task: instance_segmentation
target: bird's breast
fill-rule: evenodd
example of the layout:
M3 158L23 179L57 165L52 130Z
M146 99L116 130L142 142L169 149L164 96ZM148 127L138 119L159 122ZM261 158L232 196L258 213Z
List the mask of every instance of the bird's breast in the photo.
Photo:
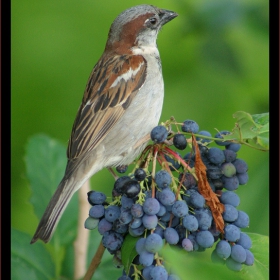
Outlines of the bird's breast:
M125 111L123 115L107 135L101 144L104 151L105 166L114 166L131 163L142 151L146 147L147 142L135 148L136 144L147 136L158 123L159 121L162 109L164 93L164 86L161 69L159 65L160 60L159 57L148 55L143 55L147 62L147 74L145 82L139 90L129 106Z

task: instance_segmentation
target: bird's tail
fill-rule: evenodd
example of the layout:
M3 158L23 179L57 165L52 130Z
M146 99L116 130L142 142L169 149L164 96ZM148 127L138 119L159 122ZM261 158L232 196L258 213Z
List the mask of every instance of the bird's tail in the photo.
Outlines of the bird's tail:
M39 239L40 239L46 243L49 241L60 219L60 218L73 195L78 188L76 180L67 179L63 178L56 191L52 197L41 219L34 235L30 243L33 244Z

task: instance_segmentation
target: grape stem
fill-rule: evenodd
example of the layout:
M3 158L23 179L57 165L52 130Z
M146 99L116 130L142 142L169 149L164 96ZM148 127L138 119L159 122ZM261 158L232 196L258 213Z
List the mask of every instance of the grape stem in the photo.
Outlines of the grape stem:
M91 280L94 273L97 268L101 262L101 260L106 248L103 245L101 241L100 242L99 246L95 254L85 275L83 279L84 280Z
M154 150L153 166L152 169L152 198L155 198L155 185L154 181L156 166L157 157L158 151L158 149L155 145Z
M190 168L188 164L175 152L171 149L169 147L165 146L163 150L164 151L165 151L167 155L170 154L178 161L193 175L198 182L198 179L192 168Z
M165 157L164 158L164 153L160 151L159 154L158 161L161 166L166 170L167 170L170 175L172 179L172 184L173 188L176 192L176 199L178 199L179 192L178 191L177 185L175 181L173 174L172 176L172 171L171 171L168 163Z

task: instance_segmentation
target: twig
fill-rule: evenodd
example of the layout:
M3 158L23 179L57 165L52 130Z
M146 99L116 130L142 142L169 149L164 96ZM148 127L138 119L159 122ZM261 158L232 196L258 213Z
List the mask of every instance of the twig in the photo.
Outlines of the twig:
M156 163L157 158L158 150L156 146L154 149L154 156L152 170L152 197L155 198L155 190L154 179L155 177Z
M74 243L75 260L74 261L74 279L80 279L84 275L86 271L87 255L88 242L89 236L89 231L84 228L84 221L86 216L87 218L89 209L87 198L87 192L90 191L90 187L89 180L87 180L82 187L78 190L79 207L78 228L77 237Z
M93 258L87 271L85 276L84 276L83 280L90 280L92 277L96 269L99 265L101 262L101 260L105 250L105 248L102 243L101 241L99 245L99 246Z

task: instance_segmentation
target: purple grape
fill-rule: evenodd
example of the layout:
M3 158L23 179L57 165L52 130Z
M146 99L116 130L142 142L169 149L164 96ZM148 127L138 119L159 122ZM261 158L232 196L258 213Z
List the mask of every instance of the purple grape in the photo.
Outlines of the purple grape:
M165 170L162 170L158 171L155 175L155 181L157 185L160 189L163 189L169 187L170 183L171 185L172 179L169 173Z
M236 152L233 151L229 149L225 149L224 151L223 149L223 152L225 156L225 161L227 162L231 162L235 160L237 156Z
M136 252L139 254L143 251L145 250L145 246L146 238L139 238L136 243L135 246Z
M149 265L151 266L146 266L143 268L142 275L145 280L151 280L150 272L151 270L154 266L155 265Z
M131 180L132 179L128 176L124 176L120 177L115 181L114 186L114 190L119 194L123 194L125 190L124 186L125 182L127 182Z
M244 264L249 266L253 265L254 261L254 256L252 252L247 249L245 249L246 253L246 259L244 263Z
M198 232L197 231L196 237L195 239L199 246L203 247L204 248L209 248L213 246L214 242L214 238L212 234L207 230L202 230Z
M129 225L132 229L133 229L137 228L142 225L142 219L140 218L133 218Z
M223 259L227 259L230 256L231 252L231 248L230 244L226 241L224 240L220 240L217 244L215 249L216 253L219 257Z
M248 171L248 166L246 162L244 160L240 159L235 159L237 160L233 161L233 165L235 166L237 174L238 173L244 173Z
M164 237L167 243L174 245L178 243L179 239L179 236L177 232L174 228L169 227L165 229L164 233Z
M163 266L156 266L151 269L150 274L152 280L167 280L168 278L168 274L166 270Z
M196 134L198 134L203 136L212 137L211 133L207 131L200 131ZM197 142L198 141L201 141L201 143L207 143L211 141L212 140L204 138L198 137L196 137Z
M185 201L189 204L195 208L203 208L205 203L205 199L199 192L194 189L190 189L186 191L186 196L184 198Z
M238 216L236 220L235 220L233 224L240 228L245 228L249 226L249 216L243 211L238 210Z
M146 177L146 173L144 169L140 168L139 168L135 170L134 175L134 176L137 181L143 181Z
M244 249L248 249L249 250L252 246L252 242L250 237L245 233L241 232L240 235L239 239L237 240L236 244L241 245Z
M222 136L231 134L231 132L229 131L224 130L222 131L221 131L214 135L216 136L213 137L223 139L224 137ZM230 144L230 142L228 141L221 141L215 140L215 143L220 146L226 146Z
M138 204L133 204L131 208L131 213L133 217L138 218L142 217L144 213L142 205Z
M112 225L113 227L112 223L109 222L104 218L100 220L98 226L98 231L101 235L106 234L104 233L112 229Z
M181 200L177 200L172 206L172 212L174 216L178 217L182 217L187 215L189 210L188 206L185 201Z
M123 242L123 238L121 234L112 231L109 231L105 232L102 238L102 243L104 246L105 247L110 250L115 251L121 248L121 246Z
M143 224L137 228L134 229L130 227L129 228L128 230L130 235L134 237L138 237L142 235L144 233L145 229L144 225Z
M191 173L185 172L187 173L180 173L179 178L178 178L180 182L182 181L183 186L184 186L189 189L190 188L195 187L197 184L197 182L193 175ZM184 175L184 179L183 177Z
M231 177L227 177L223 175L221 178L223 183L223 185L226 190L233 191L237 189L238 189L239 183L239 181L236 175L235 175Z
M148 215L154 215L158 213L160 209L160 205L159 201L155 198L147 198L144 203L143 206L143 211Z
M185 237L186 239L187 232L186 228L183 225L179 224L175 227L175 229L177 232L179 236L179 239L178 244L182 244L182 241Z
M220 197L220 201L224 204L229 204L235 207L237 207L240 203L240 199L239 197L235 192L231 191L225 191L224 193L223 191Z
M241 146L241 144L237 143L231 143L225 147L227 148L225 149L231 150L235 152L238 152L240 150Z
M182 240L182 246L185 250L189 252L193 251L193 244L190 239L186 238Z
M225 239L229 241L230 242L235 242L240 238L241 232L240 234L240 229L234 225L230 224L226 225L224 229L224 233Z
M237 173L237 175L236 175L239 181L240 186L241 185L243 185L247 184L247 183L249 179L248 173L246 172L244 173Z
M240 245L236 244L232 246L231 251L231 258L237 262L241 263L245 262L246 258L246 253L245 249Z
M154 231L154 233L160 235L163 239L164 235L164 229L159 225L157 225Z
M116 171L119 173L121 173L121 174L126 172L128 168L128 165L121 165L116 167Z
M197 123L195 121L191 120L185 120L183 123L183 124L181 128L183 132L193 133L195 134L199 131L199 127Z
M150 135L153 142L157 143L161 143L165 141L167 139L168 133L167 129L163 126L159 125L159 126L154 127L152 130Z
M174 228L178 225L179 225L180 221L180 218L175 216L173 216L171 224L171 227Z
M155 233L154 233L152 234L151 234L146 238L144 246L146 251L151 252L149 253L154 253L159 252L163 245L163 240L161 236Z
M144 214L144 217L143 215L142 220L144 227L150 230L155 228L157 224L158 220L157 216L155 215L150 215Z
M142 264L144 266L148 266L152 265L154 258L154 253L151 253L145 250L143 250L139 255L139 260L140 264Z
M200 208L202 209L197 209L194 214L198 221L198 226L200 230L207 230L211 227L212 221L213 219L212 214L210 210L206 208Z
M233 206L229 204L225 204L224 203L225 209L222 215L224 220L224 221L229 222L233 222L237 219L238 215L238 210Z
M105 219L108 221L112 223L120 217L120 214L121 212L119 207L115 205L109 205L105 210Z
M128 230L128 225L126 224L121 223L118 219L116 220L115 220L113 224L112 229L113 230L118 233L123 234L125 234Z
M180 150L184 150L186 147L187 146L187 142L185 136L182 134L176 134L175 136L174 134L173 142L175 147Z
M132 209L131 208L134 203L133 199L131 198L129 198L123 195L121 198L121 206L122 210L128 209Z
M157 214L158 217L162 217L166 212L167 211L165 206L160 203L160 209L158 213Z
M223 151L218 148L214 147L213 147L208 150L207 157L211 163L216 164L220 164L224 162L225 160L225 156Z
M105 213L105 209L103 205L95 205L91 207L89 211L89 216L93 218L99 219L99 218L103 217L104 213Z
M168 222L170 220L171 216L171 212L167 212L162 216L160 217L160 221L164 222Z
M207 168L206 173L207 171L207 177L211 179L219 179L223 174L223 173L219 166L217 165L211 164L207 164Z
M157 192L158 196L158 200L165 206L169 206L174 204L176 200L175 195L170 189L169 189L166 188L161 191L159 191Z
M121 223L126 224L130 223L132 221L132 217L130 209L129 209L122 211L120 214L119 219Z
M130 180L125 182L123 186L123 194L125 195L129 198L135 198L139 193L141 189L139 184L137 180L132 179Z
M193 244L193 247L194 251L197 251L199 247L199 246L196 240L196 232L194 232L188 235L188 239L190 239Z
M188 230L192 232L197 230L198 228L198 222L195 216L191 215L187 215L183 218L182 222L184 227Z
M106 195L104 193L95 191L90 191L87 193L88 197L88 202L92 205L100 204L98 205L100 205L105 202L106 198Z

